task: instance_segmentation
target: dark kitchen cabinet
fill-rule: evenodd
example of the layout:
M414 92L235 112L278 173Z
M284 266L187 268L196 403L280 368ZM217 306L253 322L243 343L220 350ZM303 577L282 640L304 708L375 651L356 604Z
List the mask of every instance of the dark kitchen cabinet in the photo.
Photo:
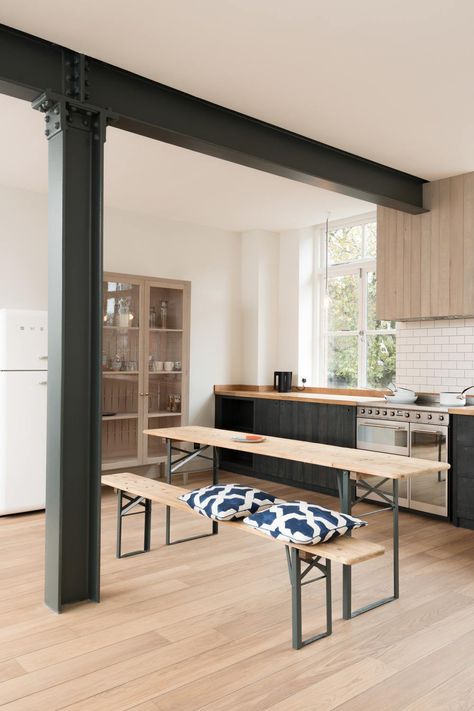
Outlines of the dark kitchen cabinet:
M254 399L225 396L216 396L215 401L215 424L216 428L232 430L249 433L254 432ZM253 468L253 455L249 453L222 449L220 453L220 464L221 468L240 474L250 474Z
M466 415L452 415L451 455L452 473L450 478L451 484L451 514L454 525L474 530L474 417Z
M348 406L256 398L253 401L253 427L246 431L266 435L350 447L356 447L356 408ZM336 474L334 469L258 455L248 455L248 469L232 466L232 452L221 457L222 467L237 473L253 475L258 477L335 495L337 491ZM237 429L232 423L241 422L240 407L236 401L250 399L224 396L216 396L216 427L227 429ZM235 414L232 418L231 411L235 406ZM224 399L229 402L223 404Z

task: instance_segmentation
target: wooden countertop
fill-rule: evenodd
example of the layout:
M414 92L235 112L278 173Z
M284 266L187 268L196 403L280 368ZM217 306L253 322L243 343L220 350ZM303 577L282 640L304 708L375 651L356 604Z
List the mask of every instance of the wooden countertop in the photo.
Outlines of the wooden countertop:
M275 391L240 390L228 389L215 389L215 395L223 395L248 398L257 398L301 402L310 402L324 404L334 404L350 406L356 406L365 404L369 402L373 403L378 402L383 405L385 402L384 398L380 397L355 395L320 393L302 391L298 392L294 391L283 393Z
M474 406L463 406L465 407L451 408L448 409L448 413L453 415L457 415L474 416Z
M181 427L145 430L144 434L180 441L203 444L211 446L262 455L349 471L359 475L374 476L381 476L392 479L401 479L448 470L450 465L445 463L349 448L275 437L267 437L263 443L244 443L232 441L234 436L242 436L241 432L196 426L185 426Z

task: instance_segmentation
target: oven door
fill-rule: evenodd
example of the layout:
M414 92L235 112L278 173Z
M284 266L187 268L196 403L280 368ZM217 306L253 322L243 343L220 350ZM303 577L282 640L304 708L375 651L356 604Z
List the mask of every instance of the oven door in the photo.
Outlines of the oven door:
M422 511L447 517L448 479L448 472L439 472L434 474L411 478L409 490L409 505L411 509ZM440 426L411 424L410 429L410 456L417 458L444 462L448 461L448 427Z
M366 418L357 418L357 449L407 456L409 455L409 426L408 422L383 421ZM404 507L408 506L408 491L407 480L399 480L399 504ZM393 485L392 480L388 480L379 487L380 491L392 494ZM384 503L383 499L375 493L367 495L368 499ZM373 486L383 478L369 477L366 482ZM363 488L358 486L357 491L358 497L364 494Z
M372 451L409 456L409 424L404 422L386 422L364 418L357 418L357 448Z

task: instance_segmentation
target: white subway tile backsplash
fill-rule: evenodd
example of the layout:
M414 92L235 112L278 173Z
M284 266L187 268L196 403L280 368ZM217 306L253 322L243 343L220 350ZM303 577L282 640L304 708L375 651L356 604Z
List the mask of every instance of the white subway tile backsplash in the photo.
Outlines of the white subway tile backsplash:
M474 318L469 319L459 319L397 323L397 354L396 365L397 379L407 385L424 392L438 392L443 389L454 389L466 387L474 381Z

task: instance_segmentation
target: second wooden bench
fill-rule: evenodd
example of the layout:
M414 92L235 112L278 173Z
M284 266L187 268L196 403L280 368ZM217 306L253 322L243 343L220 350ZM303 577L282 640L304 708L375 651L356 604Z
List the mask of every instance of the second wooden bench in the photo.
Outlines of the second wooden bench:
M336 537L328 542L314 545L288 543L277 539L270 538L264 533L239 521L219 521L220 525L285 546L292 591L292 645L296 649L332 634L332 610L331 561L351 566L383 555L384 549L381 545L368 541L345 536ZM134 551L132 555L150 550L151 510L151 503L155 502L165 506L180 509L196 516L202 517L177 497L188 492L186 489L129 473L102 475L102 483L118 491L117 557L123 557L121 546L123 516L136 512L132 510L138 506L142 507L145 519L143 551ZM326 631L303 641L302 630L302 586L320 579L326 579ZM318 571L321 575L310 580L305 579L311 570ZM213 534L217 533L217 525L213 525Z

